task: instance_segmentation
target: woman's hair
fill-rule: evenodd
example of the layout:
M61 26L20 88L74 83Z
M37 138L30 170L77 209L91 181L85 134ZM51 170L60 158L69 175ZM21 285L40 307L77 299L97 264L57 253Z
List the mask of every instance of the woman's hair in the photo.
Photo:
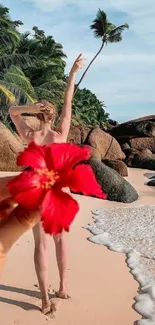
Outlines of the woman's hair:
M37 114L37 118L41 121L43 121L45 123L50 123L51 121L51 124L54 123L57 116L57 114L56 105L47 101L48 100L40 100L36 103L39 103L43 104L45 109L43 113L39 113Z

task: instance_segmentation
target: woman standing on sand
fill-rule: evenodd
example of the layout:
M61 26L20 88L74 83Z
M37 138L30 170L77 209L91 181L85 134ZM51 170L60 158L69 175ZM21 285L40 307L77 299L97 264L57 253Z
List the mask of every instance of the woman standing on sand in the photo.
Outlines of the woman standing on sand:
M53 309L49 299L48 285L47 236L45 232L53 235L60 278L60 287L57 296L63 299L68 299L66 280L67 263L66 258L66 244L64 236L64 230L68 232L70 225L79 209L78 203L70 195L63 191L64 186L74 192L79 192L89 196L95 196L102 199L106 199L107 195L102 191L101 187L97 182L91 167L85 164L78 164L91 158L91 150L86 146L78 146L66 143L71 123L71 111L75 80L75 74L82 67L83 63L82 54L76 60L71 70L65 95L64 103L58 126L55 132L52 128L56 117L56 110L55 105L42 101L30 106L10 107L10 116L22 138L27 142L28 146L18 157L17 162L20 166L29 166L20 175L16 176L1 178L0 183L0 272L1 272L7 253L18 238L27 230L33 228L35 247L34 261L42 298L42 311L45 315ZM34 131L27 126L21 115L23 113L35 113L40 120L40 131ZM88 178L86 183L85 178Z
M11 107L9 111L12 120L16 127L16 128L20 135L27 143L34 142L38 145L48 145L52 143L66 143L71 123L71 115L72 101L75 83L75 75L83 65L83 59L81 53L72 66L65 95L61 116L56 131L52 130L56 116L56 106L45 101L41 101L31 106L19 106ZM47 248L48 236L44 232L40 223L38 223L33 230L35 245L34 262L42 298L42 312L45 314L51 311L51 307L48 292L48 267ZM53 236L56 250L56 255L60 278L60 285L58 293L57 291L57 296L64 299L68 299L66 274L67 268L67 259L66 242L64 237L64 233ZM40 131L34 131L29 127L27 125L22 117L22 113L29 113L36 114L40 122Z

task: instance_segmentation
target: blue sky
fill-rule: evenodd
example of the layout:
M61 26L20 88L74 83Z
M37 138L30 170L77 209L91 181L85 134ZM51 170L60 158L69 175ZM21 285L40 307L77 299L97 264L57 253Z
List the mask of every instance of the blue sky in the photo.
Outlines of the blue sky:
M44 30L48 34L53 36L57 42L63 43L64 51L68 55L66 71L68 73L72 63L78 54L82 52L85 58L86 66L100 47L100 41L95 39L92 32L89 27L96 15L98 8L100 8L106 12L110 21L117 25L124 23L128 23L131 27L123 35L123 42L107 46L89 71L81 86L88 88L97 95L100 100L104 100L111 118L121 121L155 113L155 29L154 25L155 9L155 0L89 0L0 0L2 4L10 8L10 13L13 19L19 19L23 21L22 31L29 31L35 25ZM79 73L77 80L81 77Z

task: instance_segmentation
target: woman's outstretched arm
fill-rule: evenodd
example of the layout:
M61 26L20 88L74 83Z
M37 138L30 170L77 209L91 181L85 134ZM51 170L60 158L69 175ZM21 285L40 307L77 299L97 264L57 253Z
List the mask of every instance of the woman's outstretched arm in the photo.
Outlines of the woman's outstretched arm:
M72 105L72 101L74 92L75 82L75 76L77 71L82 68L83 64L83 58L81 53L75 61L71 69L69 76L67 87L65 92L64 103L62 109L62 111L60 117L60 122L58 123L57 130L62 136L63 139L67 139L68 134L69 132L71 121Z

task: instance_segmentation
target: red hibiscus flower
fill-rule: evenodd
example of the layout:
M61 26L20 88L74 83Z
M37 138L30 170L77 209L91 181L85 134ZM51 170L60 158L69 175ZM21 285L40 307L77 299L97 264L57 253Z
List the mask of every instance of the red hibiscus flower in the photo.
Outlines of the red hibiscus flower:
M106 194L102 191L100 186L97 182L93 172L90 166L82 164L76 165L80 162L89 159L91 155L89 148L86 146L82 147L71 144L54 144L47 146L39 146L31 142L24 152L20 153L17 159L17 164L21 166L27 166L31 167L29 171L24 171L8 183L8 188L15 201L22 206L28 209L35 209L39 207L41 211L41 219L45 232L51 234L56 234L61 232L64 230L69 232L69 227L79 209L78 203L67 193L63 191L63 188L68 187L74 192L80 192L86 195L92 195L106 200Z

